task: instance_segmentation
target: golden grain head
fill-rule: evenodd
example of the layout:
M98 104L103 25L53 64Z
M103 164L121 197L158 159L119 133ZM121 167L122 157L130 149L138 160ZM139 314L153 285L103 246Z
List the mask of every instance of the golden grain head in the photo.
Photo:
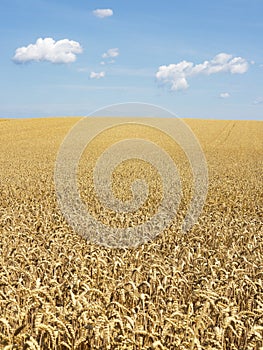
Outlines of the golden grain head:
M130 350L163 349L258 350L263 349L263 255L262 192L260 181L262 166L262 123L249 121L210 121L190 120L186 121L199 139L207 158L209 170L209 188L208 197L199 220L189 232L183 233L180 229L180 223L189 203L192 176L181 153L173 152L174 160L179 162L179 172L184 177L183 186L184 199L180 205L178 214L170 227L155 239L135 249L111 249L98 246L88 242L75 233L62 216L58 207L53 180L54 164L59 146L67 132L78 121L73 118L43 120L15 120L2 122L0 128L0 197L0 349L65 350L105 349ZM98 139L86 151L95 156L91 163L85 167L85 153L82 157L78 180L82 198L95 216L104 223L116 227L132 227L147 221L157 210L161 198L162 186L153 169L147 165L146 172L142 163L130 162L119 167L113 177L113 192L120 199L130 199L129 185L134 179L134 170L150 183L149 199L136 215L119 215L102 207L95 195L91 180L92 169L98 153L107 145L120 136L116 132L114 140L110 134L102 140ZM159 146L171 151L173 145L163 137ZM146 135L153 140L158 140L158 134Z

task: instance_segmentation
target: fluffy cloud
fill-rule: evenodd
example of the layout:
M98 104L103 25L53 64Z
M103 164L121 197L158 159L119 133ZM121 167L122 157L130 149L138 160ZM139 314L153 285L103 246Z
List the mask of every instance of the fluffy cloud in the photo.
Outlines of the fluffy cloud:
M93 13L96 17L101 18L109 17L113 15L113 13L112 9L97 9L93 11Z
M97 72L99 73L93 72L90 73L90 78L93 79L100 79L105 77L105 72L101 71L103 72Z
M220 98L225 99L229 98L230 96L231 95L227 92L223 93L221 93L220 96Z
M42 61L46 61L54 63L70 63L76 61L76 55L82 53L83 50L81 46L78 42L66 39L56 41L52 38L38 38L35 44L31 44L26 47L17 48L15 54L13 58L14 62L19 63L23 63L32 61L36 61L38 62Z
M187 89L189 86L187 79L191 77L203 74L204 75L210 75L225 72L229 72L232 74L244 74L248 70L249 64L244 58L240 57L234 57L231 55L224 53L220 53L211 60L196 65L192 62L184 61L174 64L160 66L156 75L157 80L162 83L170 85L170 89L174 91Z
M112 48L106 51L108 52L104 53L103 52L102 58L114 58L118 56L119 56L119 49L117 48Z
M255 99L253 103L256 105L261 104L263 103L263 97L259 97Z

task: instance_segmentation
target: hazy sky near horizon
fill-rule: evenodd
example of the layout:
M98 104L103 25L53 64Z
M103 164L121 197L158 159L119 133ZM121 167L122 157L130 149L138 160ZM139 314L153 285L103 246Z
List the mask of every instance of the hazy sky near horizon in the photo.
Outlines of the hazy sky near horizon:
M104 106L117 103L134 102L152 103L168 109L181 117L189 117L231 119L263 119L263 0L223 0L219 1L195 0L154 0L150 1L136 0L1 0L0 14L1 48L0 117L32 117L86 115Z

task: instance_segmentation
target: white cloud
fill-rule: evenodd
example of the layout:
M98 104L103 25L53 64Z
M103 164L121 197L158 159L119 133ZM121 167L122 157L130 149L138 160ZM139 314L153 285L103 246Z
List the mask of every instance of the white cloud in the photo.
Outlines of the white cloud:
M231 95L227 92L222 93L220 94L220 98L225 99L229 98L230 96Z
M93 13L96 17L101 18L109 17L113 15L113 10L111 9L97 9L93 11Z
M66 39L56 41L52 38L38 38L35 44L31 44L26 47L17 48L15 54L13 58L14 62L19 63L23 63L33 61L38 61L36 62L44 61L48 61L54 63L70 63L76 61L76 54L80 54L83 50L81 46L78 42Z
M87 72L90 70L87 68L78 68L77 71L80 72Z
M90 73L90 78L93 79L100 79L105 77L105 72L101 71L103 72L97 72L99 73L93 72Z
M113 58L119 56L119 49L117 48L112 48L106 51L108 52L104 53L103 52L102 58Z
M162 83L170 86L170 89L174 91L187 89L189 86L187 79L188 78L202 74L205 75L210 75L225 72L229 72L232 74L244 74L248 70L249 64L244 58L240 57L234 57L231 55L224 53L220 53L211 60L196 65L192 62L184 61L174 64L160 66L156 75L157 80Z
M260 104L262 104L263 102L263 97L259 97L255 99L254 102L255 105Z

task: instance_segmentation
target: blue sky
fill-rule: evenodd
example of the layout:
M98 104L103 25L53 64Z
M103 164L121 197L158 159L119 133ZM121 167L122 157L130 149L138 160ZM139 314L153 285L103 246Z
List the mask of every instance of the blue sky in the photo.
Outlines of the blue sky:
M186 1L168 0L159 1L127 0L1 0L0 15L1 48L0 117L32 117L86 115L109 104L132 102L152 103L167 108L181 117L190 117L230 119L263 119L263 0L257 0Z

